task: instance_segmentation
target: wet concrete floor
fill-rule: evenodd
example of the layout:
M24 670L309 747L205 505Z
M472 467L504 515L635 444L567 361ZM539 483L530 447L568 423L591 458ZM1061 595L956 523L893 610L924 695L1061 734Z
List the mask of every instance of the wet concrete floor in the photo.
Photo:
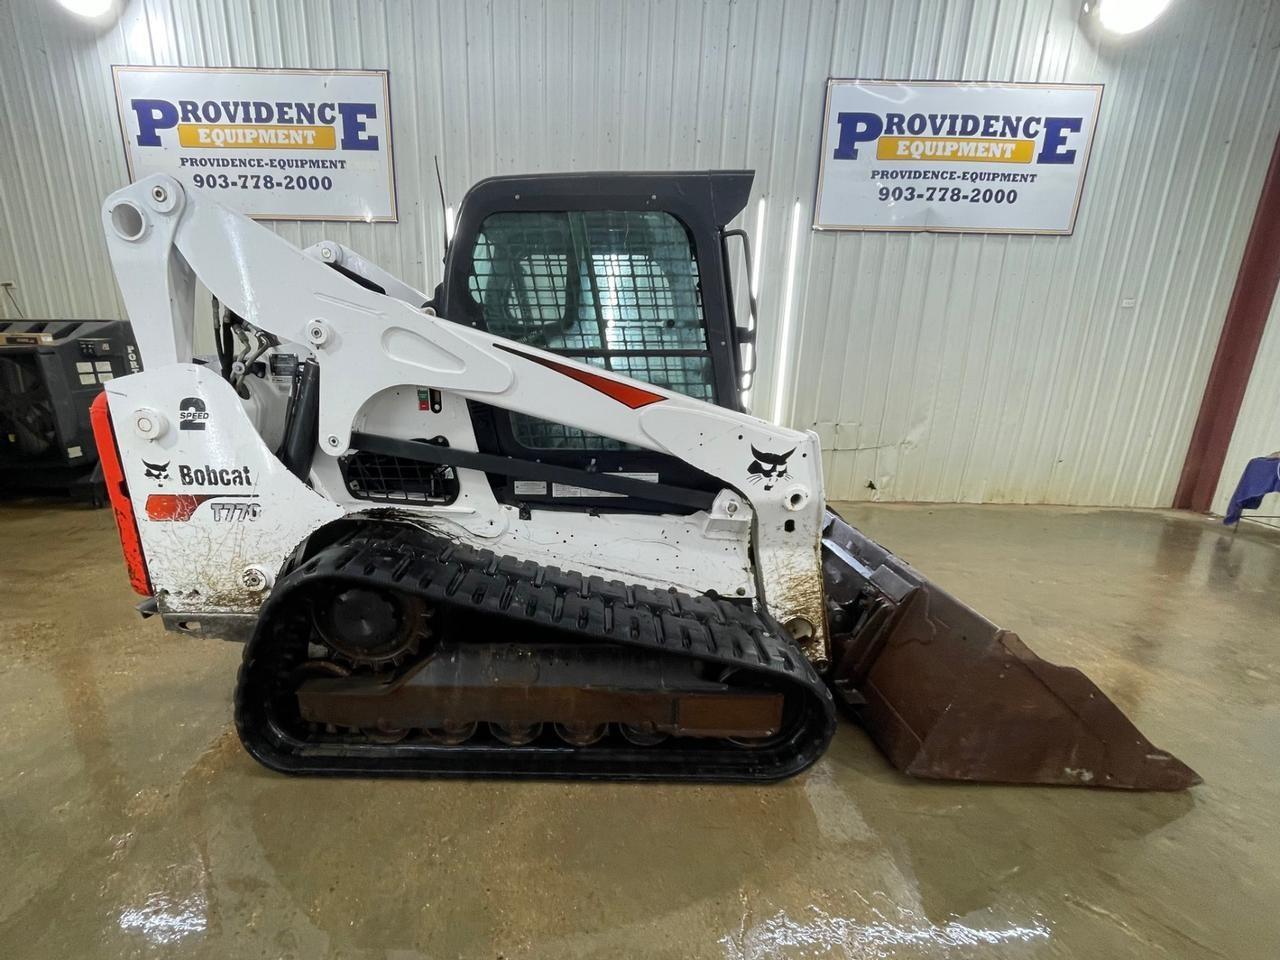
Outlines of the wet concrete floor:
M1280 950L1280 537L1267 533L1224 534L1209 520L1171 513L1024 507L856 506L845 516L1050 657L1085 668L1153 740L1200 770L1206 784L1181 795L931 784L895 774L858 728L844 726L827 756L807 775L770 787L463 782L374 782L287 779L260 768L241 751L229 718L239 646L177 637L135 617L109 512L17 504L0 511L0 957L374 957L392 960L455 957L870 957L1275 958Z

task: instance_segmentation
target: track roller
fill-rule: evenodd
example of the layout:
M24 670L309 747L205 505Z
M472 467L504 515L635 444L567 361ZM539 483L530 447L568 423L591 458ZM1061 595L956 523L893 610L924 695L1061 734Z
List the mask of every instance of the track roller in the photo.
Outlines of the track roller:
M608 724L572 723L556 723L554 727L556 734L566 742L574 746L581 747L591 746L604 738L608 731Z
M496 739L510 746L523 746L533 742L540 736L543 730L543 723L519 724L503 724L491 722L488 725L489 730Z

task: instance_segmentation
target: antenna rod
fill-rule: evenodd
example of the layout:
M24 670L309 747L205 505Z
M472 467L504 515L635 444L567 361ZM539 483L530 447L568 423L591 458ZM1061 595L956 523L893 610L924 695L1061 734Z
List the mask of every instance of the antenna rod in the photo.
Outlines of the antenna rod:
M448 232L447 217L448 219L446 196L439 161L438 155L434 155L434 162L439 194L441 203L441 208L444 225L444 250L447 255L450 240Z

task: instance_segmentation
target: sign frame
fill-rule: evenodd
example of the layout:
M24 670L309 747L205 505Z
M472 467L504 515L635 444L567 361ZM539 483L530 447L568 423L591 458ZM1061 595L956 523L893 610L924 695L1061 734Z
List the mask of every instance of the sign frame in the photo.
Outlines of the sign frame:
M1101 113L1105 87L1105 83L1071 83L971 80L901 79L844 77L828 77L825 88L820 136L819 157L811 230L824 232L958 234L984 234L1042 236L1073 236L1081 200L1088 175L1093 143ZM1047 230L1010 227L967 227L896 225L848 225L818 222L829 151L830 113L833 87L840 84L856 84L868 86L976 87L995 88L1091 90L1095 93L1094 118L1084 144L1081 170L1072 204L1069 225L1066 230Z
M137 181L125 118L125 107L119 78L123 72L157 73L197 73L301 75L380 77L386 110L385 130L390 215L372 217L266 213L244 213L253 220L287 222L399 223L396 185L392 106L389 68L367 69L324 68L191 66L151 64L114 64L110 64L117 111L117 121L130 184Z

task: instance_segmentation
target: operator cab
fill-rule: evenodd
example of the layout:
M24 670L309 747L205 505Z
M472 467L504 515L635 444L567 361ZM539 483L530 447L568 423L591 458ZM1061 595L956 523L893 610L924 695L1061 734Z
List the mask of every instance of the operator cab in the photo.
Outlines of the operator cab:
M727 237L744 234L726 227L746 206L754 176L749 170L684 173L592 173L494 177L477 183L465 196L446 259L445 278L430 304L441 317L722 406L740 410L754 330L737 325L727 259ZM469 405L481 451L714 491L724 484L676 459L572 427L472 401ZM670 506L552 484L519 484L494 476L494 493L504 502L532 506L670 511Z

